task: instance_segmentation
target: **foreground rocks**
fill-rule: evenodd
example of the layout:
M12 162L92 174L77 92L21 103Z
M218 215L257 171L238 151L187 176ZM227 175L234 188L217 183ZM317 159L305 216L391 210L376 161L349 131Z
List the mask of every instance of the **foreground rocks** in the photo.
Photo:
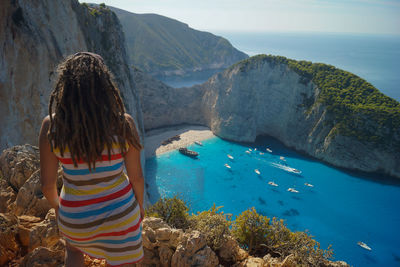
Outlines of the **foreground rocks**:
M65 242L59 235L55 212L49 205L43 195L40 188L39 158L36 148L29 145L12 147L4 151L0 158L0 266L64 266ZM270 254L260 258L249 256L247 252L240 248L237 242L232 237L227 236L225 244L217 251L212 250L207 244L206 237L198 231L176 229L172 228L161 219L149 217L143 220L142 231L144 254L144 259L136 266L177 266L181 267L198 266L212 267L217 266L258 266L262 267L273 266L297 266L291 254L284 258L273 258ZM93 260L85 255L85 265L90 267L107 266L104 260ZM347 264L340 262L326 262L325 266L348 266ZM62 187L60 176L58 187Z

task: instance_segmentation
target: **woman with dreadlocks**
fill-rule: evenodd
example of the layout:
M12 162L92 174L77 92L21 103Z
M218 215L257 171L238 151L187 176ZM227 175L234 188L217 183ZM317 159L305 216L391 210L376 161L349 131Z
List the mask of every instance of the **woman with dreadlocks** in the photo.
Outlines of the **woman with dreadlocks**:
M86 52L81 52L67 58L58 68L58 80L50 97L49 114L43 121L39 139L42 192L56 211L59 229L66 241L66 253L65 262L66 266L84 266L83 253L95 258L103 258L112 266L119 266L139 262L143 257L141 230L141 222L144 216L143 201L144 184L140 160L141 143L132 117L127 114L119 92L102 58L98 55ZM62 166L63 186L59 197L56 189L57 172L60 161ZM127 175L122 171L125 165Z

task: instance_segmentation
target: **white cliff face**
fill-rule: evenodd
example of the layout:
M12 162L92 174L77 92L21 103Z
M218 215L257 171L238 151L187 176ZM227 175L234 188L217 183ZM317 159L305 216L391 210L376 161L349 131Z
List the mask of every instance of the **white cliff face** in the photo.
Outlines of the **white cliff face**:
M37 144L37 138L43 117L48 113L48 99L53 87L56 76L56 67L66 56L81 51L90 51L98 53L103 56L107 64L116 77L117 83L129 111L137 121L139 133L143 137L143 129L140 109L129 68L126 53L123 33L118 21L113 13L105 12L101 15L95 16L90 15L88 9L80 5L77 0L54 1L50 0L18 0L14 1L0 1L0 48L2 55L0 59L0 126L0 149L23 143Z
M400 178L400 153L394 149L375 146L371 143L359 141L355 138L335 134L335 125L331 122L332 115L327 110L325 106L316 102L320 91L314 83L305 81L285 64L270 63L265 60L250 60L239 63L209 79L205 84L188 88L175 89L154 85L150 91L140 92L141 96L145 120L151 117L151 125L146 125L147 129L161 126L182 123L192 123L206 125L218 136L235 141L242 141L253 142L258 135L268 135L276 138L287 146L336 166L369 172L379 172ZM181 109L182 104L185 108Z

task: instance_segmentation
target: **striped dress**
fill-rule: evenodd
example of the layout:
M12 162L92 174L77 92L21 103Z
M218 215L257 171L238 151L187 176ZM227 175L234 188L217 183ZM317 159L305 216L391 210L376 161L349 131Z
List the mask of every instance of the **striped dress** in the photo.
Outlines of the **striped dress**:
M106 150L102 151L102 159L97 160L95 170L89 171L88 166L85 162L79 160L77 168L73 163L68 150L64 152L62 158L58 148L52 150L63 166L63 187L60 194L58 224L60 232L67 242L93 258L105 259L109 265L116 266L140 261L144 257L142 245L140 209L128 178L123 171L124 161L118 145L114 143L110 162Z

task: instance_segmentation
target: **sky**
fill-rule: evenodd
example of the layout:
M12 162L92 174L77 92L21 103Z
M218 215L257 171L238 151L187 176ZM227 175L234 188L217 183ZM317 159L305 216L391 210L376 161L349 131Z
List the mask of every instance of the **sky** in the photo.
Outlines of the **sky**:
M135 13L153 13L166 16L188 24L193 29L215 32L315 32L338 33L379 34L391 34L400 35L400 0L195 0L89 0L88 3L103 3Z

